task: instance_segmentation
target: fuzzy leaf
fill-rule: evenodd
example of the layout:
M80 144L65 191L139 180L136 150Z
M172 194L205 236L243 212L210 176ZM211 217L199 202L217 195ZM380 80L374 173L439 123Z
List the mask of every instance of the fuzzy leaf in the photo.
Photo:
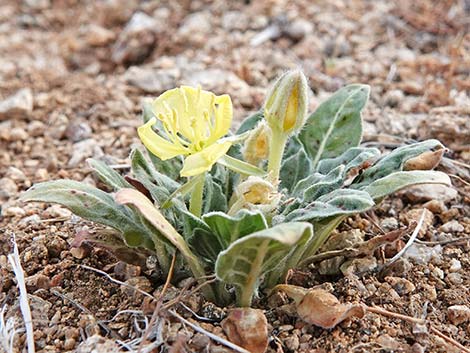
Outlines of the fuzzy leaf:
M373 182L395 172L401 171L407 160L418 156L427 151L442 149L444 146L439 141L431 139L421 142L397 148L377 161L373 166L364 171L357 182L353 183L350 187L361 189Z
M219 253L227 248L231 243L240 238L260 230L268 228L265 218L261 213L242 210L235 216L230 216L221 212L212 212L204 215L202 219L207 228L196 228L193 235L190 240L190 244L195 251L209 262L214 263Z
M313 201L322 196L335 190L340 188L343 182L344 176L344 172L345 168L342 164L336 168L332 170L329 174L325 175L317 173L313 174L305 179L299 182L295 190L294 189L294 194L302 198L304 203L306 202L308 203Z
M227 204L227 200L221 185L214 180L211 174L207 174L206 177L204 191L204 214L214 211L219 211L226 212L228 207Z
M371 161L380 156L380 151L376 148L354 147L349 149L339 156L335 158L323 159L318 163L317 172L322 174L326 174L335 168L342 164L346 166L345 173L347 173L350 169L360 167L364 162Z
M113 190L118 190L121 188L133 188L120 174L110 167L101 161L94 159L88 159L87 161L89 165L98 175L101 180L109 186L113 188Z
M308 118L306 123L299 135L299 139L303 144L306 151L313 161L313 167L316 167L318 163L321 159L336 157L350 148L358 146L362 137L362 130L361 111L367 102L370 90L369 85L353 84L345 87L336 92L327 100L320 105L312 115Z
M451 182L449 177L447 174L437 171L403 171L401 172L395 172L373 182L364 188L362 190L369 193L374 200L378 200L399 190L408 186L419 184L442 184L450 186Z
M311 172L311 162L309 158L305 152L302 146L298 146L300 147L294 154L287 158L283 161L280 173L281 189L287 188L290 192L295 188L299 181L307 177Z
M58 203L68 208L75 214L85 219L114 228L123 234L127 244L132 247L139 246L143 246L152 249L154 248L147 229L138 221L138 217L129 209L116 203L112 196L101 190L83 183L71 180L57 180L36 184L20 196L23 201L32 201Z
M258 124L263 118L263 111L259 111L244 119L236 132L236 135L240 135L256 127Z
M317 221L328 217L353 214L363 212L374 206L374 202L368 193L364 191L358 190L339 189L322 196L302 209L298 209L287 215L285 221L308 221L315 220Z
M215 269L217 277L225 283L233 285L236 289L238 304L242 306L249 306L251 303L251 299L260 284L261 277L275 268L278 264L283 262L288 258L290 254L296 251L298 247L302 247L312 236L312 228L311 224L303 222L293 222L280 224L271 228L265 229L239 239L234 242L224 251L220 253L217 259Z

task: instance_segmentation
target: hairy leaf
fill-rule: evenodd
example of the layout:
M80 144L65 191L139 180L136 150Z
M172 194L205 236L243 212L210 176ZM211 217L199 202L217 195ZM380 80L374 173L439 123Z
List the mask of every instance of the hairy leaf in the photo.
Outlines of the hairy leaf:
M132 187L120 174L110 167L101 161L94 159L88 159L87 161L90 166L98 175L101 180L109 186L113 188L113 190L118 190L121 188L130 188Z
M211 174L207 174L206 177L204 191L204 202L203 213L205 214L214 211L219 211L226 212L228 207L227 204L227 200L221 185L214 180Z
M33 201L57 203L62 205L70 209L75 214L85 219L111 227L121 232L124 236L126 243L130 246L142 246L153 249L153 245L148 231L139 221L135 214L127 208L116 203L112 196L101 190L83 183L71 180L58 180L37 184L32 187L21 196L22 201Z
M344 176L344 172L345 168L342 164L336 168L332 170L329 174L325 175L315 173L303 180L299 182L294 192L294 194L303 199L303 203L309 203L315 200L323 195L327 194L341 187L343 182Z
M322 196L315 201L304 207L296 210L287 215L285 221L302 221L321 220L321 219L333 216L346 215L363 212L374 206L374 202L371 197L367 192L359 190L338 189L328 194Z
M287 189L288 191L292 191L295 188L299 181L307 177L311 172L311 162L309 158L301 145L300 148L294 154L287 158L283 161L280 173L281 189Z
M234 242L224 251L220 253L217 259L215 269L217 277L224 282L233 285L236 289L238 304L242 306L250 306L252 297L260 284L261 277L273 269L288 258L290 254L294 253L298 247L302 247L312 236L312 228L311 224L302 222L292 222L280 224L271 228L259 231L239 239Z
M358 146L362 137L362 130L361 111L365 105L369 95L370 89L369 85L353 84L345 87L339 90L330 97L327 101L323 102L309 118L299 136L300 141L302 142L307 153L313 159L313 167L315 168L321 159L336 157L350 148Z
M326 174L340 165L345 165L345 173L347 173L350 169L359 167L366 162L375 160L380 155L380 151L376 148L354 147L349 149L339 156L335 158L323 159L318 163L317 172L322 174Z
M369 193L374 200L378 200L399 190L408 186L419 184L444 184L450 186L451 182L449 177L447 174L437 171L404 171L400 172L395 172L375 181L362 189Z
M403 170L403 166L405 165L406 161L428 151L442 149L443 145L438 141L433 139L397 148L377 161L373 166L364 171L360 178L350 186L354 188L360 189L376 180L380 179L392 173Z

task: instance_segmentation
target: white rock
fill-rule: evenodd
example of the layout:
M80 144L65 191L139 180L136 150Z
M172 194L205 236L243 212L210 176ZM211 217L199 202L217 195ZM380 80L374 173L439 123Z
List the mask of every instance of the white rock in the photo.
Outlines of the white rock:
M96 158L100 157L104 155L104 153L96 140L92 139L87 139L82 141L81 141L74 144L73 147L72 157L70 159L68 163L68 167L76 167L87 158L93 157Z
M468 306L464 305L455 305L450 307L449 306L447 314L449 319L452 323L452 324L457 325L470 321L470 309Z
M14 206L6 208L3 212L2 210L2 215L6 217L14 217L18 216L21 217L25 215L26 213L24 209L20 207Z
M11 166L10 166L7 171L6 176L12 180L17 182L20 181L24 181L27 179L25 174L19 169L15 167Z
M0 200L5 200L15 195L18 191L18 187L17 185L12 179L4 177L4 178L0 179Z
M461 262L459 260L455 259L451 259L449 270L451 272L457 272L461 270L462 268Z
M33 95L31 89L27 88L23 88L15 93L15 94L7 98L0 102L0 120L5 119L25 118L29 116L33 109Z
M456 190L450 187L444 185L438 184L427 184L423 185L412 186L404 191L404 195L412 202L417 203L426 202L432 200L436 200L444 202L448 202L456 198L458 194Z
M124 79L130 84L139 88L148 93L159 93L174 88L176 85L176 80L179 75L179 69L167 69L157 70L133 66L128 69L124 75Z
M465 227L456 220L452 220L442 225L439 229L441 231L447 233L460 233L464 231Z
M56 218L63 218L70 217L72 213L71 211L59 205L55 204L46 209L45 212L49 217Z
M438 245L431 247L425 245L417 244L412 244L405 253L404 257L413 261L419 264L424 264L429 263L432 259L439 260L442 253L442 246Z
M106 45L115 39L115 33L112 31L97 25L91 23L86 29L87 33L86 34L86 40L89 45L98 47Z

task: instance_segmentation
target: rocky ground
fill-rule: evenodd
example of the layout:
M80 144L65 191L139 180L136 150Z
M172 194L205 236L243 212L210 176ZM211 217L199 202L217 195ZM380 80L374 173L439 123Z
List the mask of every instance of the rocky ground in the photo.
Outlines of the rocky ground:
M16 197L34 183L63 177L97 183L84 160L91 156L115 165L126 164L130 149L139 142L136 134L142 100L181 84L202 84L202 88L232 95L237 121L261 107L268 84L286 68L303 67L313 91L312 108L345 83L364 82L372 85L371 99L365 111L365 143L386 149L414 139L438 138L450 149L440 167L451 175L455 187L421 187L407 190L388 199L373 213L351 218L340 229L346 232L359 229L367 237L408 224L426 209L426 221L417 242L398 266L386 274L377 274L374 265L360 264L348 275L321 276L319 269L293 277L293 283L310 286L322 283L343 302L362 302L414 317L425 318L447 336L470 347L470 165L470 63L470 2L461 0L329 1L324 2L271 0L255 1L143 1L5 0L0 3L0 275L0 303L6 319L15 318L18 329L23 326L15 277L6 257L12 250L12 236L18 244L32 310L37 352L61 351L102 352L136 350L147 326L152 325L145 351L180 352L229 352L227 348L172 316L169 310L176 310L186 319L222 338L226 337L219 323L228 310L205 302L196 293L181 299L184 304L164 308L155 322L149 323L153 307L144 296L82 265L93 267L144 291L158 295L164 280L141 268L121 263L99 248L88 254L71 253L70 244L79 230L97 228L58 206L19 203ZM269 352L459 352L457 347L422 326L371 313L327 331L307 324L289 313L286 298L279 296L268 299L263 296L257 306L265 310L269 327ZM188 284L186 280L167 291L165 301L175 297ZM25 333L18 333L14 346L19 353L25 344Z

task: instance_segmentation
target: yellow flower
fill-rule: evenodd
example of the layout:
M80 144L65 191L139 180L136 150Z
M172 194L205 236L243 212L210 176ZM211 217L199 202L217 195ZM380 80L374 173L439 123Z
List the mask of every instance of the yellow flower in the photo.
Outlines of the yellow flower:
M231 124L233 112L231 100L228 95L217 96L211 92L187 86L183 86L162 93L153 103L153 112L156 116L137 129L140 138L149 151L161 159L166 160L181 155L186 156L180 175L186 177L197 175L209 170L218 159L225 155L233 142L228 139L220 139L228 133ZM156 123L156 119L161 120L163 131L154 132L152 126Z

